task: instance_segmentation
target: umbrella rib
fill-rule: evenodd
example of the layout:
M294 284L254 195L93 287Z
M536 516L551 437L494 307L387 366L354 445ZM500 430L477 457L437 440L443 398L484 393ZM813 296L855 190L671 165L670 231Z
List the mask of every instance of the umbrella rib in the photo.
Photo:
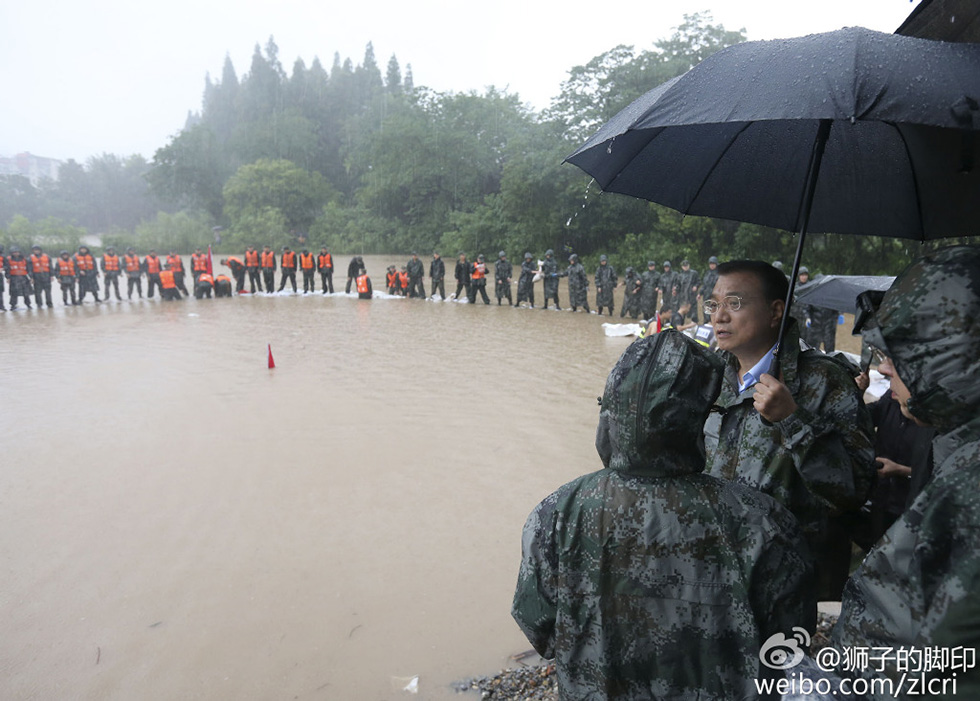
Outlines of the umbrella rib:
M729 140L724 149L722 149L701 181L696 191L687 204L687 211L683 212L686 214L690 211L694 203L698 198L712 174L716 169L720 162L738 139L751 125L751 122L745 122L735 135Z
M910 150L904 134L897 124L892 122L887 122L888 125L894 128L898 135L903 147L904 153L909 164L909 170L912 175L912 183L915 195L916 205L916 209L918 217L919 239L924 241L926 237L925 228L923 218L923 210L919 185L917 174L914 168Z

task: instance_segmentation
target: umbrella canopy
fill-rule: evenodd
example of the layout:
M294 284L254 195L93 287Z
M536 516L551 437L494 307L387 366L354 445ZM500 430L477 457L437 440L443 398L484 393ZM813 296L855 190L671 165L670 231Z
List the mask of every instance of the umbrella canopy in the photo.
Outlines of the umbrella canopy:
M980 94L980 45L946 43L876 32L861 28L846 29L791 39L742 43L722 50L683 75L652 90L618 114L566 160L588 172L603 189L651 200L687 213L741 221L801 232L786 304L792 299L806 231L927 239L980 234ZM778 335L781 343L788 314Z
M821 124L830 122L807 229L811 232L873 235L923 239L976 234L980 217L980 140L973 137L980 128L980 45L947 43L880 33L861 28L846 29L785 40L746 42L718 52L685 74L654 89L625 108L566 160L591 174L604 190L645 198L684 212L759 224L797 232L805 225L802 209L811 157Z
M800 304L821 307L841 312L853 313L857 311L857 298L859 294L871 290L884 291L888 289L894 280L894 276L863 276L823 275L806 284L797 287L796 302Z

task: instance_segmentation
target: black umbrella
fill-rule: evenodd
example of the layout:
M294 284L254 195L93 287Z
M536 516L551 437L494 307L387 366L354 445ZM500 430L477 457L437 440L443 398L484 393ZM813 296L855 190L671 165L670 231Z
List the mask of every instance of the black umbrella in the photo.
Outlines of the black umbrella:
M857 313L857 299L860 294L867 291L886 291L894 281L895 276L868 276L824 275L816 278L807 284L797 288L796 301L799 304L822 307L840 312Z
M652 200L686 213L750 222L800 233L787 302L789 310L806 232L876 235L920 239L980 234L980 180L977 132L980 128L980 45L946 43L875 32L859 27L792 39L742 43L718 52L685 74L655 88L623 110L566 160L590 174L603 189ZM781 342L789 314L785 314L779 338Z

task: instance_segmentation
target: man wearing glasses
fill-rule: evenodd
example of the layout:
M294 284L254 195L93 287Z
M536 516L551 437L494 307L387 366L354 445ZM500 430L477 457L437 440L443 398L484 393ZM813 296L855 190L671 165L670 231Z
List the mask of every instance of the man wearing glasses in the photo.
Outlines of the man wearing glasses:
M726 360L726 372L718 404L722 409L707 420L705 432L709 474L746 484L772 496L796 516L805 535L816 567L818 600L838 600L847 575L850 558L850 539L845 515L861 508L874 480L873 426L849 368L841 361L813 350L800 351L798 325L790 322L779 356L782 370L778 378L769 374L785 304L787 280L779 270L761 261L730 261L718 266L718 280L703 310L711 316L718 348Z

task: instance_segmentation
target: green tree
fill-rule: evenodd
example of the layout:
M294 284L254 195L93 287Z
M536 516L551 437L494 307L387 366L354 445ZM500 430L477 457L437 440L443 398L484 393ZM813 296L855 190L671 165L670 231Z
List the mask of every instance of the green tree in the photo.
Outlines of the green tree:
M264 227L274 220L291 234L305 233L313 223L322 208L335 194L321 174L306 171L287 160L260 159L254 163L243 166L228 181L224 189L225 212L233 233L245 233L249 236L256 234L256 227L260 224ZM261 243L260 239L245 241L257 245Z

